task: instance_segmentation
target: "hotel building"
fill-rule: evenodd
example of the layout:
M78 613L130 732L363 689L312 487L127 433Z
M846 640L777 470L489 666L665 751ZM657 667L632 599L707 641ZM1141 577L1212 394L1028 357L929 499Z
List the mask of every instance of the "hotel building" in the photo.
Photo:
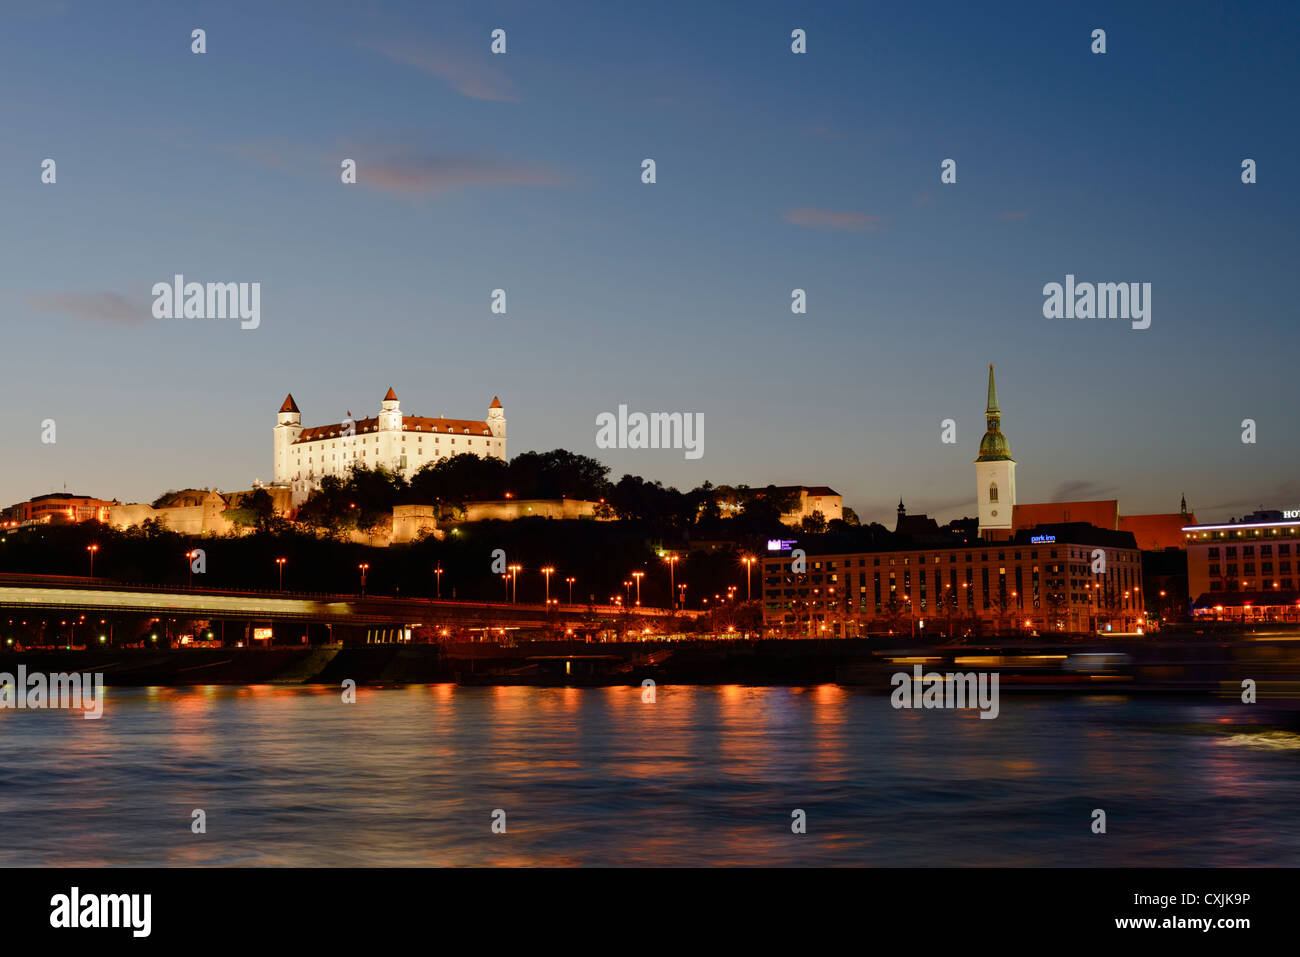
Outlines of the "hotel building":
M1237 521L1221 524L1193 524L1184 528L1188 567L1189 594L1193 597L1193 614L1197 617L1270 620L1300 620L1300 594L1296 587L1300 580L1300 510L1256 512Z
M1145 627L1141 555L1131 534L1074 523L1017 532L1011 539L847 554L807 555L798 566L789 554L762 559L764 634L773 637L850 637L903 632L941 634L1036 632L1137 632ZM1104 572L1093 572L1099 554L1104 557Z

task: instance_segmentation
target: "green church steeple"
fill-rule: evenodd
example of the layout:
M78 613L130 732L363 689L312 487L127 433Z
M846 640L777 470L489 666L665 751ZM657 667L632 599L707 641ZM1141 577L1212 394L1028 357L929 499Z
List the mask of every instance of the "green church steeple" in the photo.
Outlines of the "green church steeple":
M1011 460L1008 441L1000 430L1000 416L993 365L990 363L988 386L986 416L987 430L980 444L980 452L976 462L1006 460Z

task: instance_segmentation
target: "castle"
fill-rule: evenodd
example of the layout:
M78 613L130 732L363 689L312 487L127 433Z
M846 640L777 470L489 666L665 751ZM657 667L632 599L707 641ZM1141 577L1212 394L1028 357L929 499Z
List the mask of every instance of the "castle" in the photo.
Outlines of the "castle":
M423 466L463 452L506 460L506 420L500 398L493 397L486 420L466 420L403 415L395 391L390 387L381 404L378 416L353 421L350 411L342 423L306 428L301 425L301 413L291 393L279 409L274 434L274 486L290 487L293 506L303 503L327 474L343 478L356 463L368 468L382 467L398 473L408 480Z

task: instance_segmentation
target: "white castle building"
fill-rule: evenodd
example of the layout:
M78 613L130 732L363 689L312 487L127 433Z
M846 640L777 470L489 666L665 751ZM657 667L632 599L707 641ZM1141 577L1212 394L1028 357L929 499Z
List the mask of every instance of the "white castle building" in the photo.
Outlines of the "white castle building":
M390 387L382 402L378 416L353 421L350 410L342 423L308 428L301 426L301 413L291 394L287 396L278 413L274 434L274 485L292 488L291 502L296 506L305 500L327 474L344 478L355 463L370 468L381 466L410 479L423 465L466 452L506 460L506 421L500 398L493 397L486 420L466 420L402 415L396 393Z

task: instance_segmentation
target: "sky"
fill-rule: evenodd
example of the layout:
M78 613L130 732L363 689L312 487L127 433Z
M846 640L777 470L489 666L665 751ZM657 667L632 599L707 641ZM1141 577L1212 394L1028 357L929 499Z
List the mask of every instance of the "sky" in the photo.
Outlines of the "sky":
M390 385L408 414L480 419L496 395L506 408L509 454L562 447L667 484L832 485L863 519L891 523L898 500L943 521L975 513L974 459L981 439L988 364L994 363L1020 502L1118 497L1122 514L1175 511L1183 494L1202 521L1300 504L1296 424L1298 143L1295 5L1150 4L568 3L67 3L0 3L0 262L0 506L55 490L142 502L175 487L242 489L271 478L274 414L291 391L308 427L374 413ZM260 323L153 318L151 288L179 273L194 282L260 282ZM1151 324L1043 317L1044 284L1077 281L1151 283ZM619 409L703 415L704 452L597 448L596 416ZM792 289L806 290L807 314L791 313ZM341 183L342 160L356 160L357 183ZM491 312L492 290L506 290L506 314ZM492 30L505 30L506 53L490 53ZM940 182L943 160L956 160L956 183ZM193 29L206 31L206 53L191 53ZM807 53L792 53L792 30L805 30ZM45 158L56 160L56 183L40 181ZM1255 160L1257 183L1242 183L1244 158ZM956 421L956 443L942 442L943 419ZM1096 28L1106 30L1106 53L1091 53ZM641 182L645 158L655 160L656 183ZM1242 442L1243 419L1255 420L1255 442Z

